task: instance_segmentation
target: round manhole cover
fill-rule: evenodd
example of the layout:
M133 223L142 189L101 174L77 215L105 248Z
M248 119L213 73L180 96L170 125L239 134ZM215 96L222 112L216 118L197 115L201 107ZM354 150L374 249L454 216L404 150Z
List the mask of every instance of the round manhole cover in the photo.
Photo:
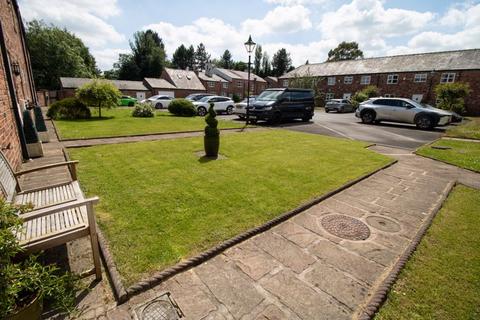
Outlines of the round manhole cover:
M176 311L174 307L169 302L165 301L153 301L145 307L141 315L141 320L177 320L178 316Z
M370 216L366 218L366 221L370 226L382 231L386 232L390 232L392 233L400 231L401 229L400 225L398 223L380 216Z
M329 215L324 217L321 221L322 227L330 233L338 237L350 240L363 240L367 239L370 235L370 231L367 225L360 221L354 218L342 215Z

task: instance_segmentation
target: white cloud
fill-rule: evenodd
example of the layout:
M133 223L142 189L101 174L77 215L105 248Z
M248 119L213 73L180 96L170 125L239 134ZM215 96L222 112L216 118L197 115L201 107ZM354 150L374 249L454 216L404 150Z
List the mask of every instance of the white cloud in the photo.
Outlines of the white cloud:
M316 5L325 3L328 0L266 0L266 2L279 5L286 6L305 5L305 6L310 5Z
M113 63L117 62L118 60L119 54L125 54L130 53L130 49L114 48L107 48L103 49L93 49L91 50L91 54L95 57L97 64L98 67L102 70L107 70L112 68Z
M312 26L309 16L310 16L310 11L302 5L289 6L291 7L280 6L268 12L263 19L247 19L242 24L243 33L254 33L258 36L275 33L292 33L310 29Z
M274 53L280 49L285 48L291 55L292 60L292 64L297 67L304 64L308 59L310 63L317 62L321 62L326 60L327 54L330 49L335 47L338 43L334 40L322 40L303 44L277 43L267 43L264 45L262 45L263 50L270 54L270 59L272 58Z

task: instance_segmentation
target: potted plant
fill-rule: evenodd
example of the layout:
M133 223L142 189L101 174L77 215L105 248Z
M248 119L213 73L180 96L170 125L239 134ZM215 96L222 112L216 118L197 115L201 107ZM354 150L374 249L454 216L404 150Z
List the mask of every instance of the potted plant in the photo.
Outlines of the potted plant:
M214 158L218 157L219 146L220 142L220 138L219 137L220 133L217 127L218 125L218 121L216 118L216 113L214 110L214 104L210 102L210 106L204 122L208 123L205 129L204 144L205 156Z
M29 156L33 158L36 157L43 157L43 150L42 143L39 138L37 131L30 114L30 110L24 110L23 115L23 129L27 146L27 151Z
M52 307L63 312L70 312L74 310L76 285L74 277L69 273L61 274L56 266L44 266L38 262L36 256L31 256L23 260L14 260L22 250L14 233L21 231L22 221L17 214L25 212L28 208L24 206L13 206L0 199L0 319L15 320L35 320L40 319L44 301L50 302Z
M35 124L38 134L39 137L42 143L44 143L49 142L49 138L46 125L45 122L42 112L41 107L37 105L33 108L35 119Z

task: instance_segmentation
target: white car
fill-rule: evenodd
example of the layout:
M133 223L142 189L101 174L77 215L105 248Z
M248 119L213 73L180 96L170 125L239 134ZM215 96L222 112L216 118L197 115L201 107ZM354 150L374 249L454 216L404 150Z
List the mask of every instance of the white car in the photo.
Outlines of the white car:
M224 112L228 114L233 114L234 108L234 102L231 98L222 96L208 96L203 98L198 101L194 101L193 104L196 110L198 115L202 116L206 115L209 107L210 107L210 103L214 103L214 110L217 112Z
M245 99L235 105L235 109L234 114L238 115L240 119L245 119L246 115L247 99L246 97ZM249 108L252 108L255 101L256 100L256 96L250 96L250 97L248 100Z
M155 95L147 99L140 101L143 103L148 103L152 105L155 109L167 109L170 103L174 98L166 95Z

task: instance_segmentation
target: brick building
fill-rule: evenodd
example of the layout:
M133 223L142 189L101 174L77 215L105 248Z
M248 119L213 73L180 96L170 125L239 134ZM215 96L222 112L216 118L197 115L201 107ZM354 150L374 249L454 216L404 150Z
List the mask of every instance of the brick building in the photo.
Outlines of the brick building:
M222 78L217 75L212 73L208 70L204 72L198 72L198 76L205 88L207 93L210 93L223 96L228 96L228 91L230 84L228 81Z
M37 103L31 68L29 55L25 41L25 32L18 6L17 1L13 0L0 0L0 52L1 56L0 63L0 149L6 156L9 162L14 169L18 168L24 159L28 158L25 140L22 128L22 113L27 105Z
M265 79L267 83L267 88L278 88L279 86L278 77L271 76L267 76Z
M214 74L227 81L228 81L228 87L225 95L231 97L235 94L239 96L242 100L247 94L248 86L248 73L243 71L234 70L221 68L213 67L210 72ZM267 82L260 77L250 72L250 95L257 95L267 88ZM209 68L207 66L207 71Z
M327 62L316 64L310 64L301 66L279 78L279 86L287 87L292 78L308 75L321 78L319 81L320 91L325 94L326 100L336 98L349 98L356 92L369 85L374 85L378 87L381 95L387 97L403 97L434 105L436 100L434 90L435 86L440 83L457 82L464 82L469 84L472 92L465 100L467 113L471 115L480 115L480 49L463 50L391 56L347 61Z
M206 89L194 71L184 70L179 69L165 68L161 74L161 78L164 79L174 86L169 95L178 98L184 98L190 94L195 93L201 93L206 91Z

